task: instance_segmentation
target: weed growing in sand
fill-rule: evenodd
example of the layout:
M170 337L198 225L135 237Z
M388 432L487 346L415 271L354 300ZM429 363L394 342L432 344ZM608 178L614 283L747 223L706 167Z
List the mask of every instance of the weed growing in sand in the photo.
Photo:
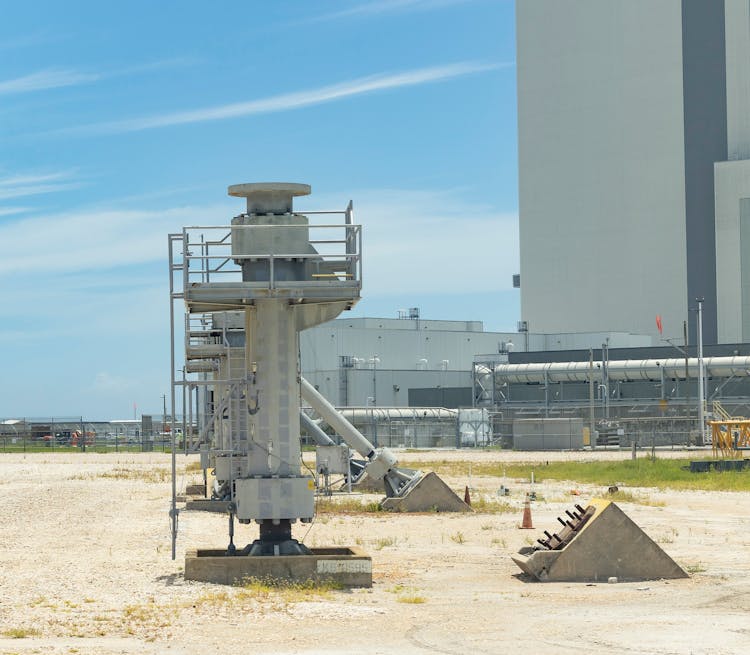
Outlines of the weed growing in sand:
M451 535L450 536L451 541L458 544L464 544L466 541L464 534L460 531L457 531L457 532Z
M170 479L171 475L169 469L159 467L151 468L138 469L123 467L115 467L110 470L97 473L82 473L71 477L72 480L89 480L99 478L121 480L136 480L151 483L158 483L165 482Z
M55 607L55 605L51 603L45 596L40 595L31 600L28 604L32 607L39 606L51 608L49 607Z
M17 627L13 628L4 629L0 634L5 637L15 639L22 639L31 637L40 636L41 632L37 629L25 627Z
M601 496L610 500L618 502L626 502L648 506L657 507L663 507L667 504L663 501L652 500L649 496L639 494L635 494L629 491L623 490L619 490L613 493L606 493L602 492Z
M250 599L260 599L274 596L286 603L300 602L328 596L333 591L341 590L343 586L338 582L331 580L316 580L310 579L303 581L294 581L270 578L260 579L248 577L238 589L241 598Z
M143 626L162 627L168 627L176 612L173 607L158 605L152 602L142 604L136 604L125 606L122 611L124 622L131 624L135 624Z
M186 464L185 468L185 472L197 472L202 471L202 469L200 461L193 461L195 462L190 462Z
M394 546L397 542L396 537L383 537L377 539L374 543L376 549L381 550L386 547Z
M324 598L332 592L343 588L341 584L331 580L318 580L294 581L271 578L257 578L251 577L243 580L241 584L221 590L213 590L205 592L196 600L195 605L220 605L234 607L245 605L249 602L261 601L268 602L277 609L287 604Z
M426 598L418 594L416 589L412 587L407 587L401 584L397 584L386 591L397 595L397 602L409 604L421 604L426 602Z
M512 513L518 511L509 503L504 501L490 500L481 496L472 501L472 508L476 513L487 514L493 514Z
M702 573L707 571L707 569L701 562L697 562L699 563L686 566L685 569L689 574Z
M670 532L667 532L654 540L658 543L669 544L674 543L675 539L679 536L679 532L675 528L671 528Z
M496 538L498 537L491 539L491 545L498 546L502 548L507 548L507 542L505 538Z

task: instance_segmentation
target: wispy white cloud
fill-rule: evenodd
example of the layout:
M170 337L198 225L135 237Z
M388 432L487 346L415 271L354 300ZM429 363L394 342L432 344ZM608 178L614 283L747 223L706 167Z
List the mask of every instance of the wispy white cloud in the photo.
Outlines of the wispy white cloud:
M81 187L81 182L71 178L75 175L75 171L59 171L54 173L16 175L0 178L0 200L25 197L70 190ZM6 215L10 213L19 213L12 211L5 211Z
M81 383L97 397L98 407L116 407L118 395L147 409L150 396L158 398L168 370L167 352L160 345L168 333L167 233L179 231L183 225L227 225L237 210L237 200L226 199L214 205L103 211L87 208L54 216L29 215L12 222L0 222L0 239L5 255L0 260L0 281L4 299L0 338L29 347L35 366L70 366L70 356L50 363L48 353L58 351L60 342L67 353L102 352L95 364L88 363L70 398L21 373L5 390L6 404L21 414L41 411L27 399L29 387L50 393L51 405L44 407L44 413L70 411L69 407L80 407ZM476 199L468 190L440 190L366 189L338 195L317 194L296 201L298 211L343 208L351 196L354 200L355 221L363 225L364 298L386 303L390 297L432 294L493 293L510 287L511 274L518 271L518 231L516 214L502 212ZM142 356L118 359L111 353L138 343ZM128 392L129 380L138 380L139 388ZM59 387L57 376L50 379Z
M192 110L161 114L145 117L77 126L53 131L52 134L78 135L98 135L140 131L157 128L211 121L223 120L259 114L282 112L335 101L364 94L437 82L512 66L506 63L459 62L453 64L417 69L391 74L380 74L359 78L342 83L254 100Z
M57 181L70 178L75 172L68 170L49 173L37 174L16 174L4 177L0 177L0 187L12 187L28 185L32 185Z
M108 73L103 75L103 77L110 77L130 75L138 73L156 71L167 70L189 66L195 64L198 60L191 57L173 57L133 65L118 69L115 69Z
M101 75L94 73L88 73L72 70L48 69L0 82L0 95L7 95L27 93L37 91L78 85L90 83L100 79Z
M0 259L0 275L17 274L63 274L84 271L104 270L162 260L166 258L168 232L180 231L183 225L229 222L231 211L226 205L220 210L209 208L174 208L166 210L117 210L101 211L91 210L75 211L63 214L24 217L11 223L0 224L0 241L7 256ZM33 250L29 245L33 234Z
M518 215L514 212L503 212L480 202L465 199L470 193L463 190L427 190L366 189L353 191L345 197L311 196L316 209L343 206L350 195L354 202L355 222L363 224L363 258L364 280L363 297L407 294L442 294L497 291L511 288L512 275L518 271L519 261Z
M312 19L314 21L324 21L348 18L370 17L379 15L412 11L428 11L465 3L471 0L379 0L370 2L361 3L342 10L321 15Z
M395 292L446 293L510 288L511 276L518 270L518 222L516 213L503 212L478 202L463 200L467 193L454 191L370 189L350 193L355 202L355 220L362 223L367 294L387 295ZM77 275L76 289L97 295L97 289L112 287L132 288L134 266L166 260L166 234L181 230L183 225L227 225L237 206L229 200L209 206L175 207L163 210L82 210L54 216L28 216L0 226L0 239L6 254L0 261L0 275ZM321 196L298 201L299 211L344 207L349 198ZM111 271L105 279L86 278L91 271ZM32 251L29 247L29 235L34 235Z
M46 69L8 80L0 81L0 95L11 95L87 84L114 77L127 76L141 73L175 68L191 64L195 60L188 58L175 57L143 63L103 72L86 72L68 69Z
M28 212L32 210L28 207L20 207L17 206L13 207L0 207L0 217L20 214Z

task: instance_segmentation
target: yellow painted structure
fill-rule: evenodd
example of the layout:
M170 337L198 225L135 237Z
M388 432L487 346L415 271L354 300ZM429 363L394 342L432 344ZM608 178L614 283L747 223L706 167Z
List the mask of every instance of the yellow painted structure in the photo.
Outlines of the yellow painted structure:
M735 457L738 448L750 448L750 420L742 418L740 419L729 419L707 422L711 426L712 434L713 456L725 458L728 457Z

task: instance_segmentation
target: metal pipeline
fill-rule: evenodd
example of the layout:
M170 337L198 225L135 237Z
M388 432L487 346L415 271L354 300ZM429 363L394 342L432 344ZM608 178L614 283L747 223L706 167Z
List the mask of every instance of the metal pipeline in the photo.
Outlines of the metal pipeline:
M588 382L590 378L589 361L575 362L530 363L522 364L499 364L494 367L495 382L526 383L563 382ZM607 366L608 379L625 381L646 380L658 381L664 376L671 379L685 379L686 362L685 358L665 358L661 359L627 360L611 360ZM750 356L732 356L730 357L713 357L703 358L707 376L718 378L750 376ZM699 370L697 357L687 359L689 377L697 379Z
M319 426L316 422L311 419L304 411L300 410L300 420L301 424L308 433L315 441L320 446L332 446L336 444Z

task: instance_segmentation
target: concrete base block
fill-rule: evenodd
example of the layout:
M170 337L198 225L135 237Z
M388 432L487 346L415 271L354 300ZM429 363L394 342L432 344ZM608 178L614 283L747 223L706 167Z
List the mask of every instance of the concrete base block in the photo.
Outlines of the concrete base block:
M185 510L192 511L202 511L222 513L228 513L229 501L202 499L191 499L186 501Z
M205 485L201 483L202 484L192 484L186 485L185 492L186 496L200 496L205 497L206 489Z
M217 549L200 549L188 551L185 558L185 579L227 585L240 584L248 578L264 580L271 579L303 582L311 580L318 581L333 581L345 587L372 587L372 558L356 547L334 547L332 548L312 548L312 555L260 556L227 556L225 550Z
M429 472L421 478L417 484L413 487L402 497L388 497L381 504L383 509L404 512L425 512L429 511L446 512L469 512L473 511L446 483L433 472Z

